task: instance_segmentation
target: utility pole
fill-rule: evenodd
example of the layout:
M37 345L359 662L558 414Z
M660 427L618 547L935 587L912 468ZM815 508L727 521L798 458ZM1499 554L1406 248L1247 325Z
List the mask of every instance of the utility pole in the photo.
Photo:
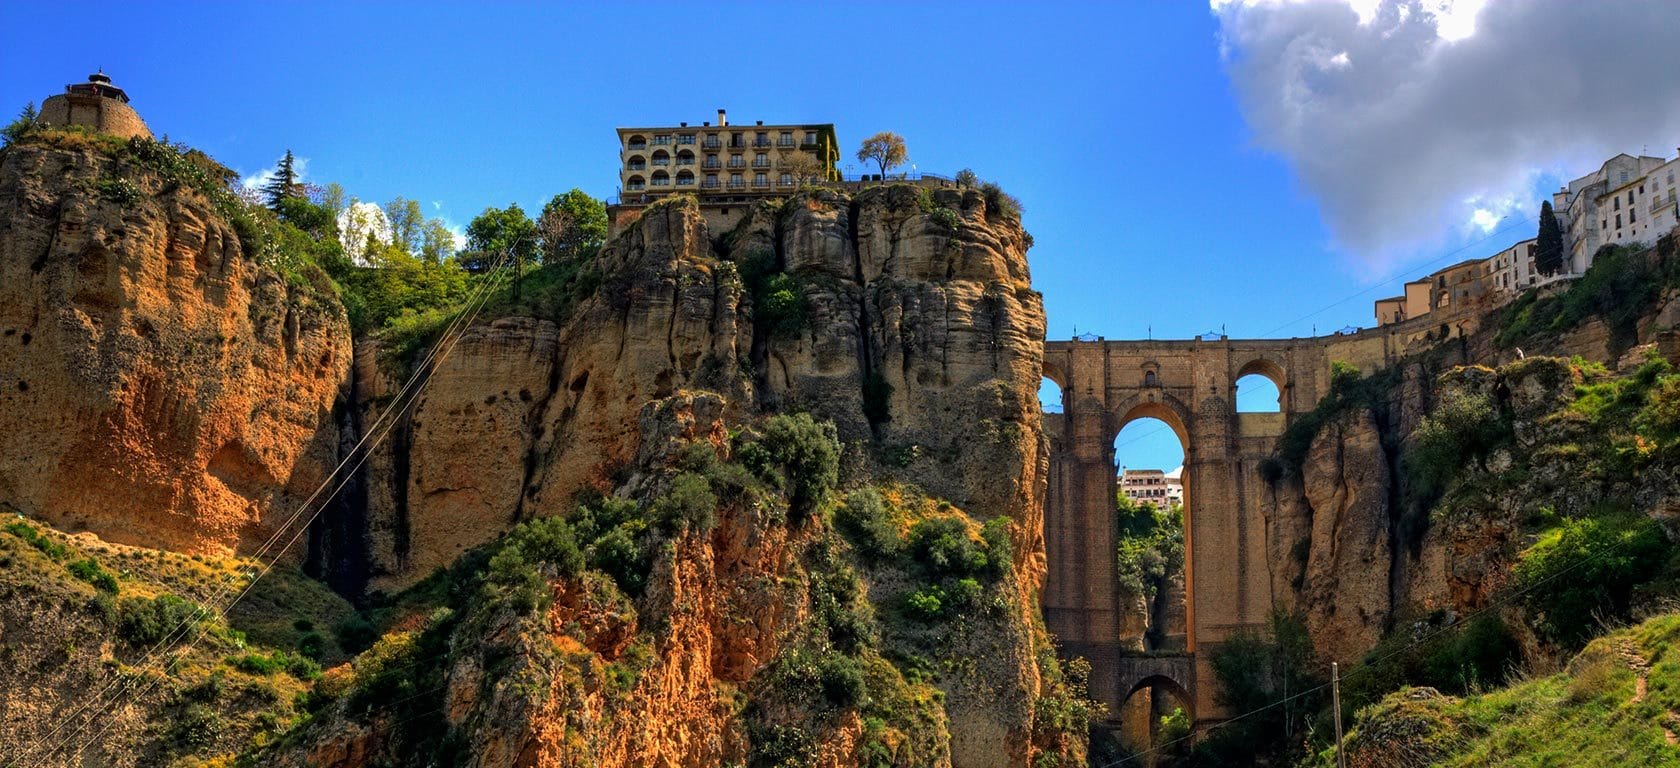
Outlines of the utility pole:
M1339 667L1337 662L1332 661L1332 680L1333 706L1337 764L1338 768L1345 768L1345 759L1343 751L1343 733L1339 691Z

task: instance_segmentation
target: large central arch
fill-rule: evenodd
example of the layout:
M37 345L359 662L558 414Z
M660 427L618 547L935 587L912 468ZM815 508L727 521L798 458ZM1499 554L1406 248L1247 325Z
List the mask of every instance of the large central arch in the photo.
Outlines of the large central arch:
M1270 455L1290 416L1313 407L1328 387L1332 348L1320 340L1111 342L1100 340L1046 343L1045 374L1062 389L1063 412L1044 417L1052 451L1045 519L1047 570L1042 600L1046 623L1065 655L1086 657L1092 663L1091 694L1115 712L1140 685L1165 685L1185 699L1190 714L1204 724L1222 716L1206 652L1241 630L1263 627L1273 601L1266 561L1266 487L1258 466ZM1143 644L1120 601L1116 570L1114 438L1127 423L1145 417L1160 419L1176 433L1184 449L1185 653L1176 655L1142 654ZM1257 373L1274 382L1280 395L1278 412L1236 412L1236 381Z

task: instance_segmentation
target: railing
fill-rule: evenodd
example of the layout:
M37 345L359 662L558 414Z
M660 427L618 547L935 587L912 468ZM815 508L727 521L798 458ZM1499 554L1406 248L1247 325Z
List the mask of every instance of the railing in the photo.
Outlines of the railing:
M843 182L856 184L877 182L881 183L894 182L918 182L935 183L942 186L956 186L957 182L951 177L928 172L913 171L882 174L847 175L842 177Z
M704 189L713 189L718 188L722 185L715 179L704 181L700 186Z
M732 160L728 165L729 168L735 169L744 168L746 167L746 163L742 161L737 162Z
M727 187L731 189L741 189L746 187L746 182L743 180L731 180L727 183Z
M713 169L717 169L722 168L722 163L712 160L710 160L702 164L702 168Z
M676 181L676 186L693 186L695 181L691 178L678 178Z
M681 145L685 144L690 145L695 144L696 140L694 136L679 136L677 140L677 144Z
M647 149L647 145L645 143L637 144L628 144L628 151L644 151Z
M769 181L766 179L754 179L751 185L756 188L765 188L769 186Z
M654 158L651 163L656 166L666 166L670 164L669 158Z
M777 145L780 148L792 148L796 146L795 141L791 139L786 139L778 140Z
M752 146L755 148L769 148L772 146L772 142L768 139L754 139Z
M761 160L755 159L752 164L752 168L768 168L772 166L768 159Z
M639 164L633 164L628 166L628 170L635 171L643 171L647 168L644 162Z
M690 166L695 164L695 159L691 157L689 158L684 158L680 157L676 159L675 164L679 166Z
M722 143L720 140L708 139L703 142L702 146L707 149L717 149L722 147Z

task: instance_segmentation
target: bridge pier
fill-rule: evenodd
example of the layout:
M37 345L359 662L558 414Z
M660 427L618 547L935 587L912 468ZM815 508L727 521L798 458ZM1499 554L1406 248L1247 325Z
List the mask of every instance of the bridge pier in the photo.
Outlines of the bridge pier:
M1045 520L1047 572L1042 601L1046 624L1065 656L1082 656L1091 661L1090 695L1108 705L1115 716L1142 679L1172 687L1200 726L1223 717L1207 652L1241 630L1264 627L1273 602L1266 536L1268 494L1258 469L1293 415L1314 408L1329 387L1330 360L1350 360L1374 368L1386 362L1391 350L1383 337L1348 336L1322 339L1046 342L1044 373L1062 388L1063 413L1044 416L1051 457ZM1171 657L1141 656L1143 619L1121 604L1117 581L1114 439L1126 422L1143 417L1159 418L1173 428L1185 446L1185 654ZM1236 381L1249 373L1270 377L1280 392L1280 413L1236 413ZM1141 665L1166 663L1160 658L1172 658L1169 667L1148 673Z

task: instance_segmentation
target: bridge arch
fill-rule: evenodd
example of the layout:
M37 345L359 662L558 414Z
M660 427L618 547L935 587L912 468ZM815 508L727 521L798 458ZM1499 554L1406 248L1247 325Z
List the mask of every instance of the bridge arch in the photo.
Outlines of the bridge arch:
M1192 687L1194 679L1194 660L1187 655L1128 658L1121 672L1122 692L1117 718L1122 740L1134 749L1148 749L1156 742L1161 717L1170 713L1173 707L1181 708L1193 724L1197 721L1196 698Z

